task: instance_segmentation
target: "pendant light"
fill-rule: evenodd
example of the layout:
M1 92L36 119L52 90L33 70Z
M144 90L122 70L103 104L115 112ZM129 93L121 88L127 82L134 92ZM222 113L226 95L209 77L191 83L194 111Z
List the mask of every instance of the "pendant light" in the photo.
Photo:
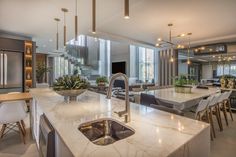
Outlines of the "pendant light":
M174 58L172 54L170 61L171 62L173 63L174 62Z
M96 34L96 0L92 0L92 33L95 34Z
M68 9L64 8L60 9L64 12L64 49L66 46L66 14L68 11Z
M78 41L78 8L77 10L78 3L77 5L78 1L79 0L75 0L75 41Z
M191 64L190 57L190 36L193 34L191 33L186 34L189 36L188 40L189 38L188 45L188 56L187 63L188 65Z
M125 19L129 19L130 18L129 13L129 0L124 0L124 17Z
M59 43L59 39L58 26L60 19L58 18L54 18L54 19L56 22L57 27L56 30L57 30L56 35L56 50L58 50L59 46L58 47Z

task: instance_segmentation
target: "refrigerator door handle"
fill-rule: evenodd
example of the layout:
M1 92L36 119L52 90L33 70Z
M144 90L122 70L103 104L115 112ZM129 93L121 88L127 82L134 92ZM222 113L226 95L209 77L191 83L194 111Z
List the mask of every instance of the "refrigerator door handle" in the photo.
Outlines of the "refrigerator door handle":
M4 54L4 65L5 63L4 68L4 85L7 85L7 63L8 59L7 58L7 54Z
M0 67L1 71L0 76L1 74L0 79L0 85L3 85L3 53L1 53L0 56L0 63L1 63Z

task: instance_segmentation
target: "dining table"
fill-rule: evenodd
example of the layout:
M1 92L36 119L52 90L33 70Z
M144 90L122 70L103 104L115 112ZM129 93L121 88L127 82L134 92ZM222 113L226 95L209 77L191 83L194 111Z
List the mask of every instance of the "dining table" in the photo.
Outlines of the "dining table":
M202 89L194 87L193 87L191 91L191 93L177 93L175 90L175 88L167 88L155 90L147 90L140 92L131 92L135 95L139 95L142 93L150 94L155 96L155 98L160 100L164 102L172 104L175 109L183 111L184 110L186 110L198 104L200 101L202 99L218 92L220 92L220 89L212 87L211 89L211 87L207 89Z

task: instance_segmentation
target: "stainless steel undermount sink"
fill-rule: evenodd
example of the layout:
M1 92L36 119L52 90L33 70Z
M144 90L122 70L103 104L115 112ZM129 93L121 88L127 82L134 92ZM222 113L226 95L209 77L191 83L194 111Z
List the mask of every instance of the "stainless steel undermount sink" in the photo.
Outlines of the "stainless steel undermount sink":
M78 129L92 142L97 145L103 145L103 146L111 144L119 140L120 140L124 139L134 134L135 132L133 129L113 119L108 118L105 118L101 119L84 123L80 125Z

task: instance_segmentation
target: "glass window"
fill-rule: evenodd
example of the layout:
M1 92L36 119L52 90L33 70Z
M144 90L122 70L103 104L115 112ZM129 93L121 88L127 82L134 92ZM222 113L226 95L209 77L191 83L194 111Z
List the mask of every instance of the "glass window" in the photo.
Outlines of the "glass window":
M230 66L230 71L231 75L236 76L236 64L234 64Z
M154 59L154 51L155 50L142 47L140 47L138 48L138 52L139 60L138 58L139 68L138 72L139 74L139 80L143 82L153 82L154 80L155 75L154 73L155 69L154 71L155 66Z
M228 65L230 64L224 64L226 65L221 64L219 65L217 65L217 76L227 75L231 75L236 76L236 64Z

